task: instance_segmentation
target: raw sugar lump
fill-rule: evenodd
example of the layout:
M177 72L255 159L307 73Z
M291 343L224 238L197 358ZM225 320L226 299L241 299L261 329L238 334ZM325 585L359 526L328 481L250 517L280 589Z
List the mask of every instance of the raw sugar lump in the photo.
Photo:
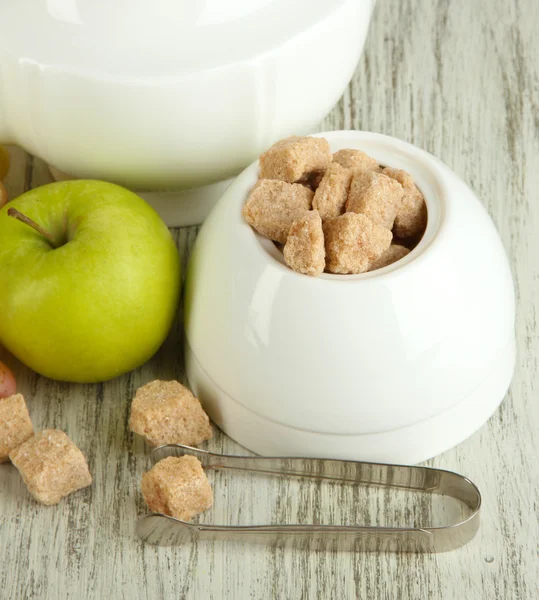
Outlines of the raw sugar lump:
M333 154L333 162L338 164L345 168L353 171L360 170L369 170L376 171L380 169L377 161L364 152L356 149L343 149Z
M151 445L156 446L171 444L179 444L195 446L212 437L212 430L209 419L197 398L184 386L176 381L164 381L156 380L145 385L138 389L132 403L129 426L132 431L144 437Z
M142 475L142 493L145 501L150 511L167 515L182 520L187 521L211 507L213 503L213 496L212 489L200 462L196 457L187 455L180 457L168 457L160 461L149 471Z
M328 142L324 138L295 136L291 136L277 142L259 157L260 179L273 179L291 183L307 180L317 173L323 173L330 164L332 157Z
M306 216L292 224L284 249L284 258L287 265L297 272L313 276L319 275L324 271L325 265L325 251L324 236L322 226L322 221L318 212L314 210L307 213Z
M30 438L10 453L9 457L20 473L29 491L36 500L46 505L57 504L61 499L70 494L91 485L92 480L85 457L72 440L62 431L54 429L47 429Z
M339 274L359 274L368 270L370 262L379 258L390 246L392 235L390 231L374 222L362 214L346 213L341 216L330 220L325 223L323 228L325 237L326 257L326 268L329 272Z
M313 202L313 208L317 210L323 220L339 216L344 212L344 208L347 200L353 173L349 170L336 163L332 163L325 173L314 195Z
M427 222L427 211L425 201L422 194L415 184L411 175L403 170L387 167L381 172L399 182L403 189L403 197L396 214L393 229L395 236L402 238L407 238L415 236L424 232Z
M259 181L253 189L243 209L244 218L258 233L274 241L285 244L287 239L290 228L293 222L304 217L311 208L313 193L311 189L300 184L291 184L275 180L265 179Z
M374 222L386 228L391 230L403 196L403 188L399 182L383 174L370 171L357 171L354 176L351 184L346 207L347 212L352 212L366 215Z
M0 399L0 462L5 462L9 460L9 453L20 445L34 435L33 427L24 398L22 394L16 394L5 398Z

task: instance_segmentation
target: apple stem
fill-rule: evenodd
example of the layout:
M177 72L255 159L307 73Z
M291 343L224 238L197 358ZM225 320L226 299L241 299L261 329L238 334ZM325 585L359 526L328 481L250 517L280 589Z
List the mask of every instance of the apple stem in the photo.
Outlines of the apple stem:
M8 216L10 216L31 227L41 235L47 239L54 247L55 245L53 236L34 221L13 207L10 207L7 212Z

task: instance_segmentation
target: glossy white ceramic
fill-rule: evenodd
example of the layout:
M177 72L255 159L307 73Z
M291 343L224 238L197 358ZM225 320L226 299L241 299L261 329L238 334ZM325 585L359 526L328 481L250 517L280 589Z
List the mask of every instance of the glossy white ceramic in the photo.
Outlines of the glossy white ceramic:
M155 209L169 227L183 227L201 224L234 179L230 179L217 182L196 188L180 190L134 191ZM49 165L50 173L55 181L63 181L75 178Z
M265 148L280 137L312 130L338 99L354 71L365 40L374 0L125 0L1 0L0 5L0 142L16 143L71 177L102 179L119 183L138 191L191 189L231 178L252 161ZM162 201L176 198L171 191Z
M226 192L201 229L188 269L185 321L189 381L220 428L256 453L337 457L371 461L417 463L460 443L488 419L507 392L514 368L514 295L511 274L501 241L489 217L473 192L446 166L426 152L397 139L373 133L348 131L323 133L335 151L344 147L360 148L378 159L379 163L409 170L426 198L429 216L427 229L421 242L405 259L383 269L363 275L307 277L290 270L273 244L257 235L242 219L241 208L259 173L256 163L247 168Z

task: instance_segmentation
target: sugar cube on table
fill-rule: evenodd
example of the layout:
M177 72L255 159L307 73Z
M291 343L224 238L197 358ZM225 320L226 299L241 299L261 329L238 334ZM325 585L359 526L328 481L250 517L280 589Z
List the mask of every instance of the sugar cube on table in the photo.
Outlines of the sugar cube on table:
M211 507L213 503L213 495L211 487L200 462L196 457L187 455L180 457L168 457L160 461L149 471L142 475L142 493L145 501L150 511L168 515L186 521Z
M35 499L44 504L49 505L57 504L62 498L74 492L91 485L92 480L85 457L80 450L63 431L52 429L47 429L30 438L11 452L9 456L12 462L20 473L29 491Z
M260 234L274 241L285 244L291 226L293 222L304 217L311 208L313 194L312 190L300 184L292 184L270 179L262 179L256 184L243 208L243 214L246 221Z
M344 208L347 200L353 173L352 171L343 167L337 163L332 163L326 171L314 195L313 202L313 208L318 210L322 220L339 216L344 212Z
M194 446L212 437L212 430L209 419L197 398L185 387L176 381L164 381L156 380L145 385L138 389L132 404L129 425L132 431L142 436L152 445L157 446L167 444L180 444Z
M314 173L323 172L330 164L332 157L328 142L324 138L292 136L277 142L259 157L260 179L273 179L291 183L308 179Z
M403 197L396 214L393 227L394 233L397 237L405 238L412 237L421 233L425 230L427 221L427 211L424 198L422 194L415 184L411 175L403 170L387 167L381 172L399 182L403 188Z
M403 189L400 183L384 174L371 171L357 171L352 180L346 206L347 211L365 215L378 224L388 229L392 227L403 196Z
M11 451L34 435L33 427L24 398L22 394L16 394L5 398L0 398L0 462L5 462L9 460L9 454Z
M325 222L323 228L325 238L326 256L326 268L329 272L339 274L358 274L368 270L370 262L380 257L390 246L392 235L390 231L374 222L363 214L345 213L345 214Z
M292 269L300 273L315 276L319 275L324 271L325 265L325 253L324 236L322 226L322 221L318 212L314 210L307 213L306 216L292 224L283 252L285 261Z

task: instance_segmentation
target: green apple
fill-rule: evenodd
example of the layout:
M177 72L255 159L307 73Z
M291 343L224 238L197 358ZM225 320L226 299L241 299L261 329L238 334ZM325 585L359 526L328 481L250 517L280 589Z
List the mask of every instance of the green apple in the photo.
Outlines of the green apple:
M119 186L98 181L82 180L49 184L26 193L0 209L0 342L30 368L50 378L76 382L95 382L110 379L143 364L156 352L169 332L177 311L180 283L179 256L170 232L156 212L137 195Z

